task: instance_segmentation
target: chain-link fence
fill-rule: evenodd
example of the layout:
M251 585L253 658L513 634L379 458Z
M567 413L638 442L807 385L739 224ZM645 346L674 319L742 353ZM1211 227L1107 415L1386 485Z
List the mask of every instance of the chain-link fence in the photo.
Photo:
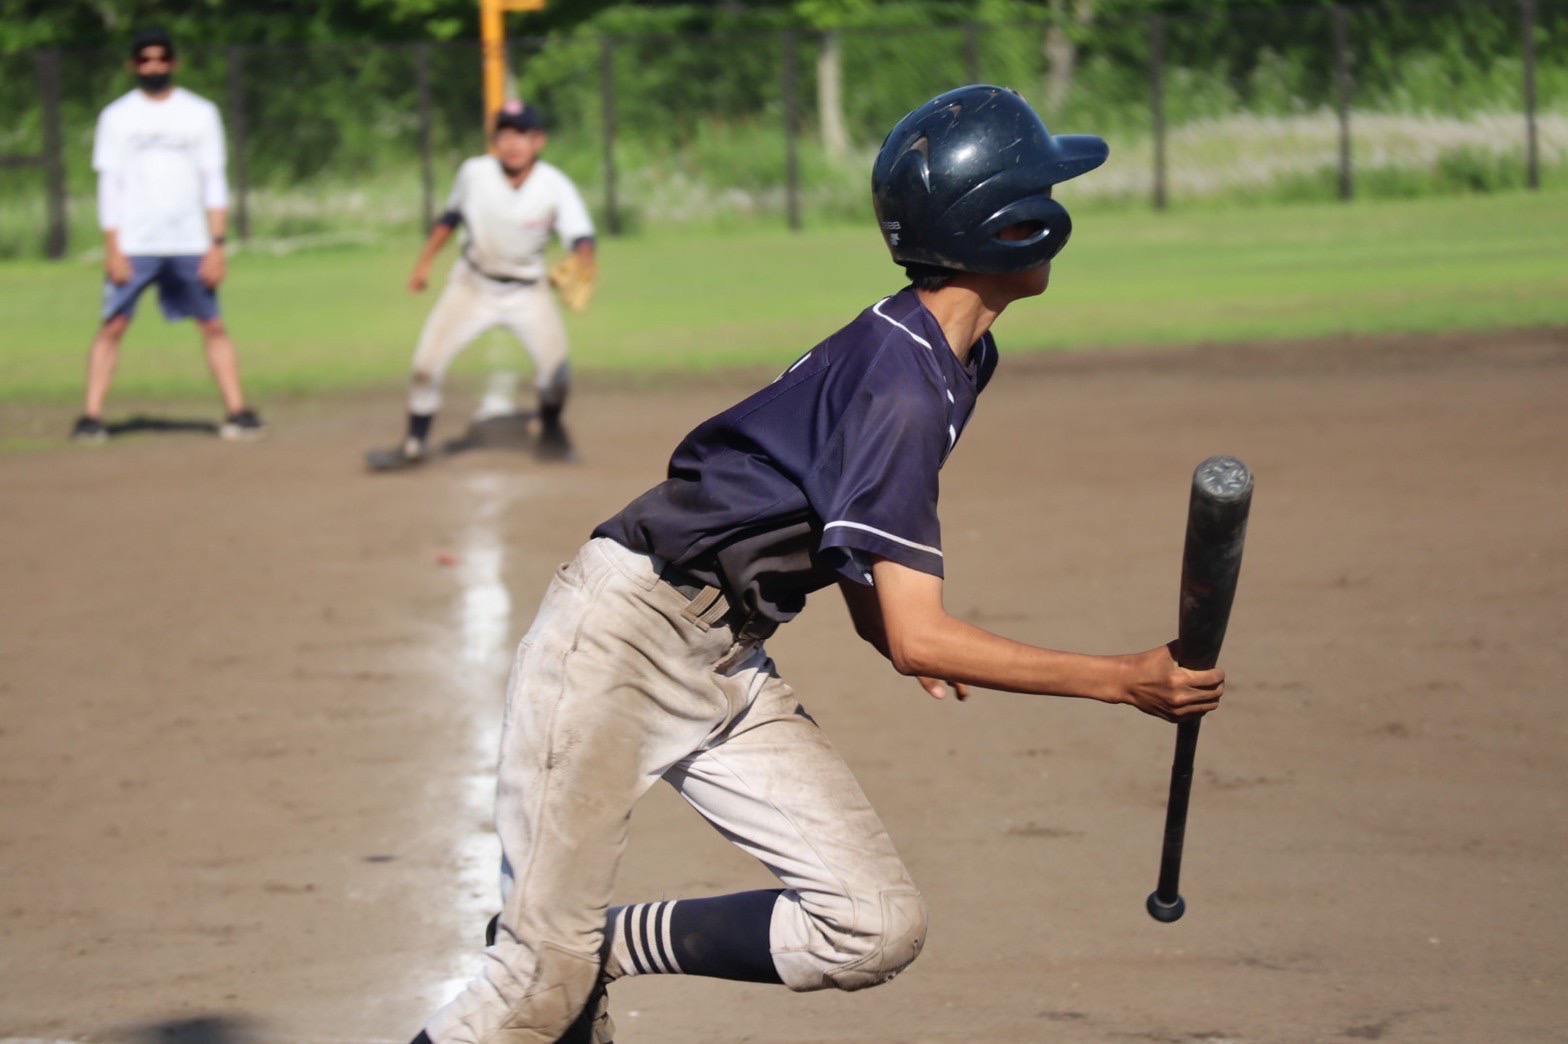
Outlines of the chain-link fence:
M1071 188L1074 198L1159 207L1217 201L1372 197L1568 185L1568 0L1412 1L1261 9L1130 19L887 27L820 32L780 29L741 34L604 36L590 33L511 41L508 52L517 92L542 107L552 127L548 157L577 180L612 235L654 226L780 222L794 227L867 216L869 163L887 128L915 103L962 82L998 82L1022 91L1056 130L1099 133L1112 143L1112 163ZM178 83L219 103L228 127L235 230L259 247L421 235L462 157L483 150L478 44L229 46L192 43L182 48ZM97 248L89 152L97 111L130 86L122 49L34 54L32 71L0 85L0 256L55 255Z

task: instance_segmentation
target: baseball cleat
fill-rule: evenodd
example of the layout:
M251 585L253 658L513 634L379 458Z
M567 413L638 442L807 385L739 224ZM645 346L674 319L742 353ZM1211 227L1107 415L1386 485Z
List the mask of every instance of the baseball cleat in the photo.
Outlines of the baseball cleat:
M577 459L576 451L564 428L558 424L543 426L535 446L535 452L538 459L548 461L571 462Z
M384 471L403 470L421 465L429 458L425 443L421 440L409 437L399 446L392 449L374 449L367 452L365 458L368 468L373 471Z

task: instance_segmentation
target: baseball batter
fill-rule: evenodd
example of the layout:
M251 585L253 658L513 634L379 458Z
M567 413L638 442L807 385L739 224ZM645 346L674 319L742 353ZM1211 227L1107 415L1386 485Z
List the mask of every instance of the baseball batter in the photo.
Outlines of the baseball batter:
M370 466L379 470L415 465L427 460L430 430L440 405L443 376L456 356L483 333L499 325L516 335L532 357L539 408L539 448L541 455L559 458L571 455L571 444L561 419L569 387L568 337L553 295L545 255L552 231L571 252L569 285L562 288L563 299L580 310L591 292L595 267L594 224L578 190L562 171L539 158L547 139L538 111L526 103L510 102L496 115L492 138L493 154L470 158L461 165L445 211L430 232L407 285L416 294L428 286L432 262L456 229L462 227L461 253L440 296L425 323L413 358L406 437L395 451L370 454Z
M1223 672L1182 670L1165 645L1129 655L1087 656L1017 643L948 615L943 606L944 557L937 510L940 473L998 364L991 326L1011 302L1042 293L1072 225L1051 186L1099 167L1109 151L1095 136L1052 136L1019 94L980 84L947 92L912 111L891 130L874 164L871 190L884 239L912 282L812 348L767 387L695 428L675 449L666 479L599 526L571 563L560 566L518 651L505 702L496 820L503 849L502 903L480 975L432 1018L415 1041L454 1044L611 1041L605 986L626 975L681 974L781 984L793 990L858 990L891 980L921 952L927 934L924 901L859 784L767 656L765 639L801 611L810 592L837 585L860 635L932 696L967 698L968 686L1123 703L1171 721L1213 710L1223 693ZM780 889L608 907L633 805L660 778L780 880Z

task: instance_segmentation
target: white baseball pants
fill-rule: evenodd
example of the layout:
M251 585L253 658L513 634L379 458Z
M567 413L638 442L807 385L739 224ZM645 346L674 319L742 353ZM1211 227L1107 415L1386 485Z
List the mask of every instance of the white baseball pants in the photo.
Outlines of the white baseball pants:
M503 283L481 275L460 257L453 267L446 286L425 321L413 359L408 411L421 415L432 415L440 408L442 383L447 369L459 353L483 333L498 326L508 329L520 340L531 357L535 372L535 384L542 405L558 405L563 398L569 381L567 333L548 281L529 284Z
M728 839L763 862L785 886L771 914L770 950L781 979L791 990L856 989L887 981L917 956L925 934L925 906L881 822L851 772L782 680L760 644L736 641L727 625L691 613L692 602L658 577L654 560L598 537L558 570L517 653L507 693L498 784L497 827L503 850L503 908L496 942L486 950L482 973L426 1025L437 1044L551 1044L568 1028L596 985L604 923L633 805L662 777Z

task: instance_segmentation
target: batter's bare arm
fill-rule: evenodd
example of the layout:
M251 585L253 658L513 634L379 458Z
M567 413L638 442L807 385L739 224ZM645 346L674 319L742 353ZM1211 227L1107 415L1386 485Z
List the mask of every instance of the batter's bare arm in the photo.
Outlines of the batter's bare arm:
M1213 710L1222 696L1224 675L1222 670L1192 671L1179 667L1166 645L1136 654L1105 656L1061 652L1014 641L950 616L943 607L941 578L879 558L873 566L875 601L880 619L881 645L873 641L901 674L1008 691L1093 699L1112 704L1127 704L1172 722Z
M428 286L431 267L437 255L449 239L460 220L454 215L449 213L443 216L434 224L420 253L408 284L409 290L416 293L422 291Z

